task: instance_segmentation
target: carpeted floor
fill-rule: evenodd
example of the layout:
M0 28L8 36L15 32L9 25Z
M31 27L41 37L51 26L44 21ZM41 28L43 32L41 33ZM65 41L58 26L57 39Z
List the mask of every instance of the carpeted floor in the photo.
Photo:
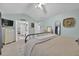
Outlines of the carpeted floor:
M0 56L23 56L24 54L24 43L25 45L24 40L19 40L19 41L11 43L11 44L4 45L2 49L2 55Z

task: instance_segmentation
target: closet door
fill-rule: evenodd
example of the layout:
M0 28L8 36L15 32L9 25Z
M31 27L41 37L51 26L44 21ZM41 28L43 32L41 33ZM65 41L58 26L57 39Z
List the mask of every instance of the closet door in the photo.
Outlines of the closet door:
M4 44L7 44L15 41L14 36L14 31L12 27L9 27L5 28L5 33L4 37L5 35L5 40Z

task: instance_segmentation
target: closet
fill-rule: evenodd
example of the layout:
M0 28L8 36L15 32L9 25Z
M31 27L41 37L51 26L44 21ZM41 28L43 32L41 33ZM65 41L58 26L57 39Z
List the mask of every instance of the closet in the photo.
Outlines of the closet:
M8 44L12 42L16 41L15 38L14 34L15 35L14 22L14 21L1 18L3 19L1 19L2 29L2 35L3 41L2 39L3 43L4 44Z

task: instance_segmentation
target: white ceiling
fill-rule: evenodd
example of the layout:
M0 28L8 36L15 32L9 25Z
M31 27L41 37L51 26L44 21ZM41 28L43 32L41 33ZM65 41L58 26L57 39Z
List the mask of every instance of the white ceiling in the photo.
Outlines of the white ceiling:
M41 19L45 19L50 17L53 16L54 16L61 13L66 12L77 10L79 10L79 4L77 3L61 3L63 4L59 3L49 3L45 4L45 7L47 11L46 15L42 10L41 10L37 8L34 7L35 4L33 3L0 3L0 11L4 14L26 14L30 16L31 17L32 17L37 20Z

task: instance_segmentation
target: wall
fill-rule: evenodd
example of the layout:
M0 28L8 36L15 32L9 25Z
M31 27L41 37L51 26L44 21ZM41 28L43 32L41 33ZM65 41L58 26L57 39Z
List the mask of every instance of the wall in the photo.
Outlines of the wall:
M79 12L77 11L70 11L72 12L67 12L57 15L53 17L53 15L51 18L41 22L41 24L43 27L42 26L43 30L46 29L47 26L52 26L53 30L55 30L55 22L57 21L61 22L61 36L71 37L75 38L79 38ZM69 17L74 17L76 22L75 27L69 28L67 28L63 27L63 19L68 18Z
M1 12L0 15L0 52L1 54L2 42L2 31L1 20Z
M29 16L24 14L2 14L2 18L4 18L12 20L18 20L25 19L27 22L27 20L30 21L36 21Z
M4 18L10 20L16 21L17 20L25 21L29 23L28 26L29 24L29 33L34 33L34 31L35 30L31 29L31 22L38 22L34 20L34 19L27 15L23 14L2 14L2 18ZM15 30L16 26L15 24L17 23L14 23L14 27L13 28L15 31L15 40L16 38L16 28Z

